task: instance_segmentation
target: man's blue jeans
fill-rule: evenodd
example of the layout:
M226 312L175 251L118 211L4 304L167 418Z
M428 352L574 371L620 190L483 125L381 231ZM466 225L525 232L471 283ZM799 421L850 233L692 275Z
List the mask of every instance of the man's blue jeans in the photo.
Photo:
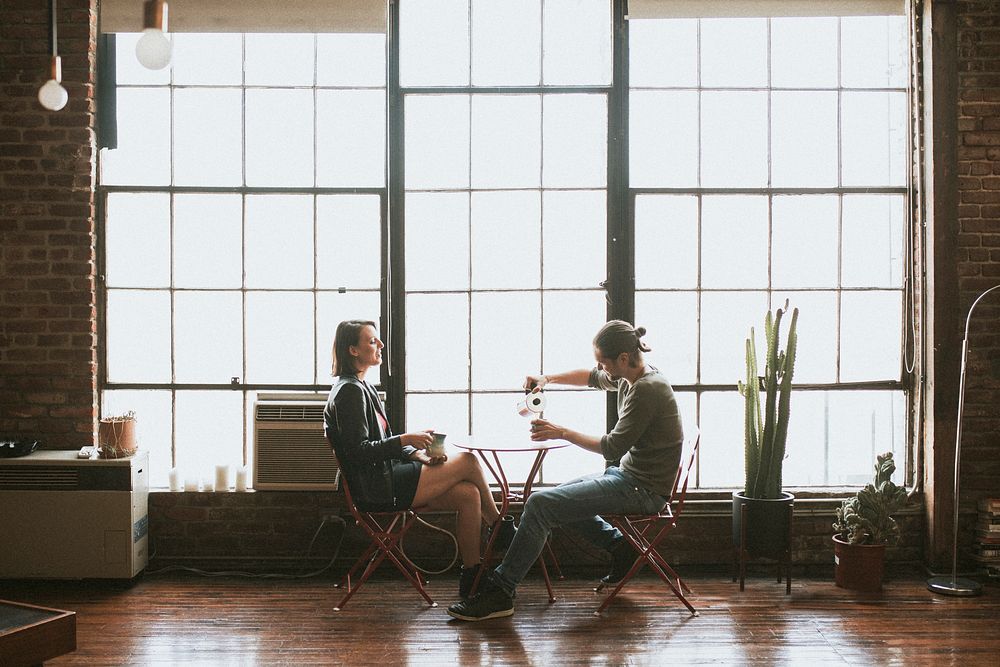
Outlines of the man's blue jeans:
M666 504L663 497L640 486L633 477L616 466L611 466L603 472L585 476L557 486L533 492L526 501L523 514L515 536L502 562L495 570L495 579L508 594L512 593L541 553L552 529L557 526L569 526L597 547L607 550L621 536L620 532L601 518L598 514L655 513Z

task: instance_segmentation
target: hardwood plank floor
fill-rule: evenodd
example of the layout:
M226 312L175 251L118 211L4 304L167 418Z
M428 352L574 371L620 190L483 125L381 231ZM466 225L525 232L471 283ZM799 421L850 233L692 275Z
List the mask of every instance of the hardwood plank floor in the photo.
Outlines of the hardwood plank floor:
M0 597L77 612L78 651L47 663L54 667L65 665L469 665L650 665L711 663L737 665L1000 665L1000 587L988 583L985 596L969 599L940 597L928 592L918 574L888 582L882 598L864 599L819 578L795 580L791 596L783 595L784 585L764 576L749 579L743 593L722 574L688 576L699 617L691 617L658 580L644 578L628 588L600 618L592 615L601 598L590 589L594 582L577 579L556 582L557 602L549 605L540 579L530 579L519 589L514 617L478 623L453 622L443 611L454 600L456 580L449 576L432 577L429 590L441 606L430 609L402 580L387 578L367 583L341 613L332 611L341 594L329 580L255 580L172 574L140 577L131 587L99 582L0 582Z

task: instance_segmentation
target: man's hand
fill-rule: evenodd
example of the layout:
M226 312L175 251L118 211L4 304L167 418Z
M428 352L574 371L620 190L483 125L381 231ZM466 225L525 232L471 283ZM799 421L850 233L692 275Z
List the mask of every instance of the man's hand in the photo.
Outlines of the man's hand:
M536 419L531 421L531 441L543 441L557 439L566 439L565 428L554 424L544 419Z
M528 375L523 384L523 388L525 391L540 390L544 388L548 383L547 377L544 375Z

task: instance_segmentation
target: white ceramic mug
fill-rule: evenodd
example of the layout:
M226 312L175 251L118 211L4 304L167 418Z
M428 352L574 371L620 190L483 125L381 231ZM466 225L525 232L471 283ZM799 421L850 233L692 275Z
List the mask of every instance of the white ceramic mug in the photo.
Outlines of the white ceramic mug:
M432 441L425 450L428 456L435 457L443 456L445 453L445 446L446 434L434 432L432 432L431 435L433 439Z

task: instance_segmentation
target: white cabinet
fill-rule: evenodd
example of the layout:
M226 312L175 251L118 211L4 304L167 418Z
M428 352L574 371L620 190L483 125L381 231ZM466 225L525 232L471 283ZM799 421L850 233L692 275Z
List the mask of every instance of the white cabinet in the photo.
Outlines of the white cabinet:
M77 451L39 451L25 457L0 459L0 578L132 578L146 567L148 559L148 453L141 450L131 457L120 459L77 459Z

